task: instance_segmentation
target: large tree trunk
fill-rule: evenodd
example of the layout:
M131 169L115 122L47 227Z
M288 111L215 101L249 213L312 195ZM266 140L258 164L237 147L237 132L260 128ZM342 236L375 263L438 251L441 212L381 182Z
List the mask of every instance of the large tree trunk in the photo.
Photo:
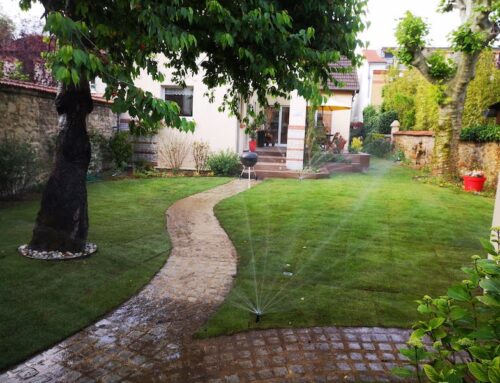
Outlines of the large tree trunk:
M86 117L92 110L93 106L88 82L82 80L79 86L69 85L59 85L55 103L59 119L60 130L57 141L54 166L42 196L41 207L37 217L30 246L33 250L46 251L64 251L79 252L83 250L86 242L88 231L88 215L86 181L86 176L90 160L90 144L86 129Z
M434 161L433 168L434 174L442 176L453 177L457 175L458 156L460 132L462 127L462 113L464 105L464 100L458 100L447 105L440 107L439 112L439 123L438 128L435 132L434 155Z

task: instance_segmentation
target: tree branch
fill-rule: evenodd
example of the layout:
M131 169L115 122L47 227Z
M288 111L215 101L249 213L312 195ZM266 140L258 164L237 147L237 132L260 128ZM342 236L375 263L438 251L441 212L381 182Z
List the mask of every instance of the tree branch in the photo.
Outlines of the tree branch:
M423 52L423 48L413 52L413 60L411 64L413 66L419 70L419 71L430 83L435 84L438 82L430 76L429 71L427 60Z

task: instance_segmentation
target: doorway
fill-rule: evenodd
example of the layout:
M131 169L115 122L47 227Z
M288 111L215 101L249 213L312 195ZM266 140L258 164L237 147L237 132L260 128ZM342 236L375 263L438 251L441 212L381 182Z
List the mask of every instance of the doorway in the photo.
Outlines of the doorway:
M275 144L279 146L286 146L287 142L289 120L290 106L280 106L279 108L269 107L266 112L266 129L272 134L273 138Z

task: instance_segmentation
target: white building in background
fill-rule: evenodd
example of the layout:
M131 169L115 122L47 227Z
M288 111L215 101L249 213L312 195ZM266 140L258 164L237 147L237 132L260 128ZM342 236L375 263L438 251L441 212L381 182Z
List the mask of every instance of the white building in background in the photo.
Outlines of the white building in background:
M367 50L363 51L364 60L363 65L358 69L359 87L359 94L353 106L352 115L352 119L354 122L363 121L363 109L369 105L380 106L382 103L382 89L386 82L386 76L388 67L392 64L392 55L385 51ZM390 55L390 57L386 57L386 53Z
M174 101L180 106L182 116L195 122L196 126L194 133L185 133L189 139L209 143L211 151L228 150L240 153L248 149L249 138L244 134L244 127L236 117L227 112L218 111L224 95L229 92L227 86L214 89L215 101L211 103L206 95L208 88L203 82L203 72L185 78L185 87L181 88L172 81L172 73L165 69L165 83L155 81L145 72L135 81L135 85L157 97ZM291 169L303 169L303 163L307 102L293 91L289 99L269 99L271 105L278 101L279 108L270 107L265 110L266 120L265 129L272 134L276 145L286 152L286 168ZM339 132L348 143L353 100L359 89L357 76L354 71L347 73L335 73L334 77L342 84L336 85L333 81L328 84L333 93L327 104L339 105L341 110L329 111L320 111L325 128L332 134ZM159 162L153 145L159 141L159 136L136 143L136 157L155 163L160 167L166 166ZM120 115L120 129L127 129L129 120L128 115ZM348 60L344 59L331 66L344 68L352 66ZM188 158L183 165L184 168L194 168L193 158ZM95 91L99 93L104 90L103 84L96 80ZM164 66L161 61L159 67Z

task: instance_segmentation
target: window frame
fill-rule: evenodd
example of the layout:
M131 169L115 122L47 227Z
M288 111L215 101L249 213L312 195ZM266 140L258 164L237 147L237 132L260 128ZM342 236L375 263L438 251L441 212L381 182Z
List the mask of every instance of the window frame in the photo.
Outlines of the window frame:
M191 91L191 106L190 110L191 114L183 114L183 105L179 105L180 109L179 117L192 118L194 115L194 86L190 85L184 87L176 85L163 85L162 87L163 99L166 101L172 101L177 103L177 101L173 100L169 100L165 97L167 97L167 90L171 89L176 90L180 90L180 91L188 89L192 90Z

